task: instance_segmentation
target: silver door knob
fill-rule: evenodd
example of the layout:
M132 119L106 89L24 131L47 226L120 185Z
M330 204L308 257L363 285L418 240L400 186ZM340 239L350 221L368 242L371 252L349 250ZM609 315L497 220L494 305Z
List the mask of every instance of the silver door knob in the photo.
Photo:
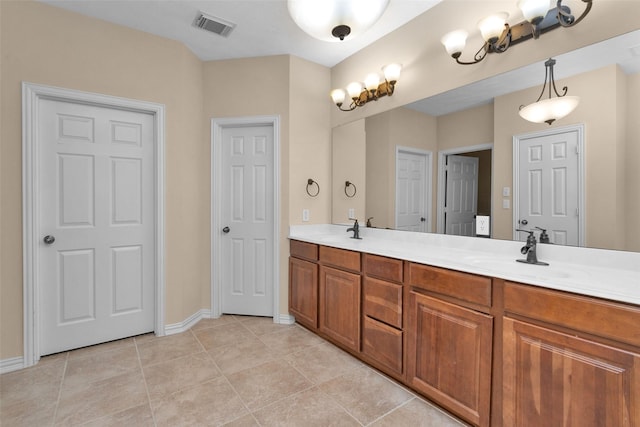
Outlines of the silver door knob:
M225 233L226 234L230 232L230 228L227 226L226 226L222 229L223 233Z
M43 238L44 243L50 245L54 243L55 241L55 237L51 235L48 235Z

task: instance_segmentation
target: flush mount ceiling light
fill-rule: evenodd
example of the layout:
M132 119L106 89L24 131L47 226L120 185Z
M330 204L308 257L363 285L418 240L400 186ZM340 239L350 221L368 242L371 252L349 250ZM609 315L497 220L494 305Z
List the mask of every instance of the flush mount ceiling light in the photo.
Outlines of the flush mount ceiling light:
M478 25L485 43L475 54L473 61L461 61L460 57L465 46L468 33L464 30L455 30L445 35L441 40L447 52L455 59L458 64L466 65L475 64L483 60L488 53L504 53L510 46L532 38L538 39L539 35L560 27L571 27L580 22L589 12L592 6L592 0L581 0L586 4L585 11L577 18L571 14L570 8L562 5L562 0L557 0L556 7L551 9L551 0L519 0L517 4L526 20L510 27L507 22L508 14L503 12L496 13L481 20Z
M364 84L359 82L352 82L346 87L346 91L342 89L336 89L331 92L331 97L338 108L342 111L351 111L358 107L360 107L371 101L375 101L381 97L386 96L392 96L397 81L401 72L402 66L399 64L390 64L382 68L384 77L384 81L380 83L380 76L376 73L371 73L365 77ZM348 93L348 95L351 100L348 108L343 108L342 106Z
M536 123L541 123L545 122L550 125L556 120L564 117L573 111L578 105L580 98L576 96L565 96L567 92L567 86L563 87L563 92L561 96L556 89L553 70L556 61L551 58L545 62L545 79L542 91L536 102L525 106L520 106L519 115L526 120ZM549 87L548 92L549 98L541 100L545 92L548 80ZM552 87L557 97L552 99Z
M300 28L313 37L325 41L339 41L353 38L370 28L381 16L389 4L389 0L288 0L288 10L293 20Z

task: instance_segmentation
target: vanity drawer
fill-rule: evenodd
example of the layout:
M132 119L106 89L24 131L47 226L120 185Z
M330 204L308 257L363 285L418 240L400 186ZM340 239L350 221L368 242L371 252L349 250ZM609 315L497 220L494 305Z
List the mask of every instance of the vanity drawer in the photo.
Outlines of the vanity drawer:
M364 315L362 330L362 349L363 353L376 361L384 367L399 375L403 374L403 332L368 317Z
M418 264L411 263L409 269L409 283L411 286L455 298L459 300L490 307L492 303L491 293L492 289L491 283L491 278L482 276Z
M403 261L401 260L368 254L363 254L363 271L366 275L375 277L386 280L393 281L399 283L403 283Z
M640 347L640 307L552 290L532 286L506 282L504 290L504 297L505 311L576 330Z
M359 272L361 268L360 259L360 253L352 251L330 247L324 246L319 246L320 262L326 265L331 265L336 267Z
M363 287L363 314L372 318L383 322L397 328L402 328L402 306L403 286L368 277L365 277Z
M294 240L290 240L290 255L295 257L302 258L313 261L318 261L318 245L310 243Z

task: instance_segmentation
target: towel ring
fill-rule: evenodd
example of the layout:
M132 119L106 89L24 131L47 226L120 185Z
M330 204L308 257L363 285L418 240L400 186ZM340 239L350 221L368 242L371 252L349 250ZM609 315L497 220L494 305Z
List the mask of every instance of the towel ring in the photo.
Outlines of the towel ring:
M313 179L309 178L307 182L306 191L309 196L314 197L318 196L320 191L320 189L319 184L315 181ZM316 190L314 195L310 191L310 187L314 185L314 183L317 188L317 192Z
M357 187L352 182L348 181L345 182L345 187L344 191L346 196L350 198L352 198L356 195L357 191ZM347 190L351 185L353 188L353 194L350 195Z

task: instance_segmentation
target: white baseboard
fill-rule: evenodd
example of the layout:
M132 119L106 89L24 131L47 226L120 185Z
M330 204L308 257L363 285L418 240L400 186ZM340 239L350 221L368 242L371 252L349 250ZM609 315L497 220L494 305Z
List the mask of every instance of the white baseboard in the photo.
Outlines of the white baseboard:
M24 359L21 355L17 357L10 358L8 359L0 360L0 374L2 374L22 369L24 368Z
M181 333L186 331L192 327L200 321L200 320L213 317L210 309L201 309L183 321L175 324L165 325L164 334L167 335L171 335Z
M290 325L295 323L295 317L291 315L287 314L281 314L276 318L277 322L277 323Z

